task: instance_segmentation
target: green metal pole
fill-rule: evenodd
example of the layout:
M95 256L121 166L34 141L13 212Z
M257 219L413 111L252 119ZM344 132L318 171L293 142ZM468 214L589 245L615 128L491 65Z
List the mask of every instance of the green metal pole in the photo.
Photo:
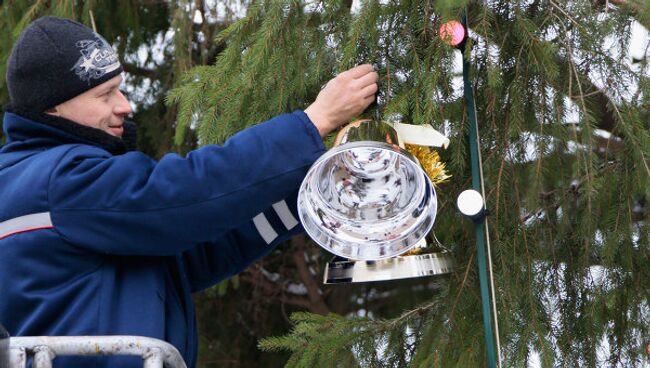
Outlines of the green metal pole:
M497 368L496 359L494 337L492 322L492 315L488 282L487 261L485 239L485 217L474 221L477 250L477 255L481 296L485 340L486 346L488 367L493 368ZM480 168L478 140L478 128L475 105L472 86L470 80L470 67L469 58L465 54L465 46L461 50L463 54L463 67L464 95L467 109L469 128L469 143L471 167L473 189L484 195L481 184L482 180ZM467 31L466 21L466 17L464 14L461 20Z

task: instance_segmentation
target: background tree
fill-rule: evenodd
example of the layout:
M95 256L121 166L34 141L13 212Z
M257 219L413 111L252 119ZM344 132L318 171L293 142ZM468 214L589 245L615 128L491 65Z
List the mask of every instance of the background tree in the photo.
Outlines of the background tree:
M3 69L13 40L30 20L44 14L64 15L91 25L89 9L93 11L97 29L120 49L126 72L125 88L135 105L141 149L157 158L171 149L182 153L199 144L219 143L238 130L292 109L304 108L336 72L362 62L374 63L382 76L380 106L384 117L416 124L431 123L453 140L449 149L441 153L454 180L438 188L439 210L435 231L442 244L452 250L458 267L446 280L419 279L360 285L321 286L322 265L331 257L304 237L297 237L240 275L197 297L201 339L200 366L282 366L453 366L466 367L486 364L472 227L454 208L455 195L470 185L466 140L465 107L458 86L457 53L439 40L437 30L444 21L458 19L467 5L472 47L465 55L472 63L483 155L503 357L508 366L522 366L538 356L544 366L641 366L647 363L644 346L648 343L649 239L647 198L650 194L647 51L631 63L628 45L634 19L649 28L650 5L643 1L502 1L480 2L419 1L190 1L2 1L0 21L7 30L0 45ZM311 312L293 314L294 327L290 334L263 341L264 353L256 348L259 338L287 334L289 316L298 310ZM0 99L7 101L7 90L2 84Z

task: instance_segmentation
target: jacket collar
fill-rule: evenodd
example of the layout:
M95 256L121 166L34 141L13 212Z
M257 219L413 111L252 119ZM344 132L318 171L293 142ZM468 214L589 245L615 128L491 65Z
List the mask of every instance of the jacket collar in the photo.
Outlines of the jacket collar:
M79 124L67 119L43 113L36 113L17 109L11 106L5 106L5 115L3 125L3 130L8 142L3 150L12 149L26 149L26 146L46 148L63 144L87 144L102 148L114 155L119 155L136 149L136 127L134 123L129 121L124 121L124 133L122 138L116 137L98 129Z

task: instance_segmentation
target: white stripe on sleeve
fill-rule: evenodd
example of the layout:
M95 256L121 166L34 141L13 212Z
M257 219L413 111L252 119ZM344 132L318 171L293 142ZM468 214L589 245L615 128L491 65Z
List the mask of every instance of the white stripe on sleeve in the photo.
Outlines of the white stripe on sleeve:
M22 232L46 228L52 228L53 226L49 212L44 212L40 213L36 213L22 216L0 222L0 239L1 239L10 235Z
M278 236L277 232L273 228L263 213L260 213L252 219L255 226L257 230L266 243L269 244Z
M293 215L288 207L287 203L283 200L272 205L272 206L275 211L286 228L287 230L291 230L294 227L299 223Z

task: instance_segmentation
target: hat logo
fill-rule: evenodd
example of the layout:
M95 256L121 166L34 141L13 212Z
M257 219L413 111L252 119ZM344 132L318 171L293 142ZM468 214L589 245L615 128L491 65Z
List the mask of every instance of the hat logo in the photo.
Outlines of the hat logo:
M75 43L80 50L81 56L71 70L74 70L75 74L83 81L90 83L92 79L98 79L105 75L119 68L120 64L118 57L109 44L104 40L98 36L96 40L81 40Z

